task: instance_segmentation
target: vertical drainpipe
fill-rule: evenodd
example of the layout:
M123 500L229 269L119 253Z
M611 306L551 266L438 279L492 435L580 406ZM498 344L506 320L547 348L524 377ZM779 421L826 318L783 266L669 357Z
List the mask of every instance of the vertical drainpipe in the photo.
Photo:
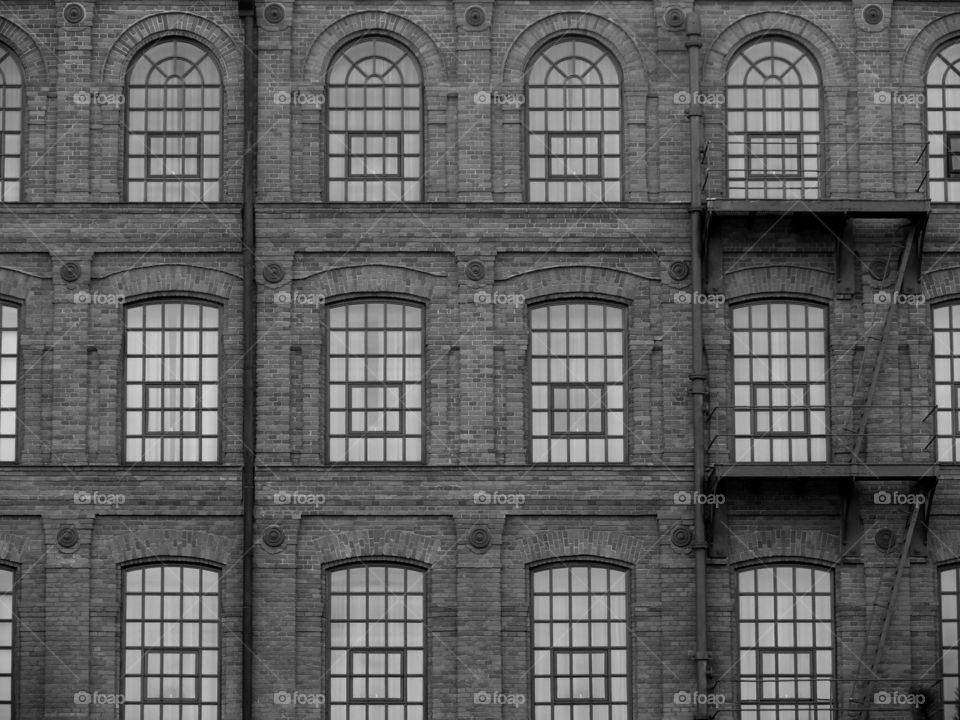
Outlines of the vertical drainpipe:
M243 145L242 230L243 302L242 313L243 339L242 390L243 394L242 449L243 466L242 477L243 532L242 545L242 627L241 720L253 720L253 694L254 632L253 615L255 474L256 460L256 367L257 316L255 203L256 197L258 74L256 10L254 0L238 0L238 13L243 26Z
M688 110L690 125L690 181L691 193L690 214L692 269L692 293L703 293L701 234L703 219L700 152L703 141L703 119L701 105L696 101L700 91L700 49L702 45L699 15L692 9L687 16L686 45L688 52L690 104ZM696 719L710 718L706 703L702 702L707 693L707 614L706 571L707 549L704 506L696 501L693 505L695 517L694 551L695 555L695 588L696 638L695 653L697 702ZM692 365L691 382L695 493L704 493L705 467L704 424L704 399L706 388L703 349L703 317L701 304L695 301L691 303L692 319Z

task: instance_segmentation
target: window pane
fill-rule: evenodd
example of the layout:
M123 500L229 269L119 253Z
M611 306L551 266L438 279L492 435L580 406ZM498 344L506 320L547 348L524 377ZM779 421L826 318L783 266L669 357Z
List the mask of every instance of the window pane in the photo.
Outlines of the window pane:
M143 460L158 462L216 462L219 458L219 429L217 420L219 371L219 309L187 302L171 301L127 308L126 386L127 407L125 433L128 463ZM156 448L152 455L148 447Z
M128 200L178 202L220 199L220 148L222 89L220 73L211 53L196 43L182 39L162 41L150 46L137 57L128 73L126 114L129 131L127 146L128 166L127 188Z
M18 361L18 322L19 310L16 306L0 304L0 462L14 462L16 458L17 427L19 412L17 393Z

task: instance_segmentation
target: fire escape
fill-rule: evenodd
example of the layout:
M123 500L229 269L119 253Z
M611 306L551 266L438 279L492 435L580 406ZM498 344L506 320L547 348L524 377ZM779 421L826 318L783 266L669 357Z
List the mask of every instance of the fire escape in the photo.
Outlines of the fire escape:
M834 298L839 301L854 299L862 266L857 249L865 225L871 229L873 243L877 236L898 237L900 246L891 243L890 258L899 256L895 274L888 274L885 291L892 300L876 308L880 317L855 351L853 391L828 408L826 462L737 462L734 451L733 407L705 405L707 473L704 484L709 493L724 493L727 503L707 508L707 537L711 557L726 557L730 548L728 512L749 493L760 493L772 483L805 494L837 498L839 538L844 559L857 558L865 535L860 503L866 483L884 480L926 499L913 505L907 521L905 541L896 566L888 568L889 585L879 589L863 646L871 665L855 677L852 700L840 702L836 718L868 718L873 685L883 659L901 581L911 556L926 557L927 526L938 475L934 444L934 400L924 407L906 407L895 398L879 397L878 386L886 364L897 359L890 346L902 295L919 294L924 235L930 211L925 146L910 143L862 143L820 144L821 172L800 174L803 181L774 193L731 192L723 179L710 180L706 171L708 147L701 147L700 157L705 201L702 243L704 286L707 294L724 294L724 248L751 238L760 250L769 252L787 235L794 250L808 238L817 238L818 248L830 248L825 243L832 238L835 270ZM891 432L889 418L896 412L900 427ZM729 382L720 378L714 387L724 388ZM882 411L888 432L877 418Z

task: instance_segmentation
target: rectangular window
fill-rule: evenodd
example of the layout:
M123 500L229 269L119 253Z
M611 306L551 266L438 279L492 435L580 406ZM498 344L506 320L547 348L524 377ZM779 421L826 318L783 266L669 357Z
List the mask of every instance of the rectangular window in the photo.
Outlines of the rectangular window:
M18 338L18 307L0 304L0 462L16 462L17 418L18 411L17 384L19 347Z
M946 176L951 179L955 179L960 178L960 133L946 133L947 152L946 165Z
M219 458L219 309L210 306L184 302L165 302L132 307L127 310L126 353L126 462L216 462Z
M960 649L958 649L958 625L960 625L960 613L958 613L958 601L960 601L960 568L956 567L942 570L940 575L941 635L942 649L943 693L944 719L953 720L960 711Z
M183 565L165 565L131 569L125 572L123 621L124 641L124 720L219 720L219 624L219 576L215 570Z
M417 569L386 565L364 565L332 570L329 575L330 663L329 720L425 720L425 573Z
M13 602L14 572L0 567L0 720L11 720L13 709L13 699L14 609Z
M423 309L412 305L387 302L357 302L330 308L329 314L329 423L330 461L336 462L422 462L422 413Z
M827 462L826 322L824 309L799 303L757 303L733 309L734 413L734 450L737 462Z
M960 304L938 306L933 309L934 376L936 411L937 459L940 462L957 462L960 458Z
M743 570L738 574L739 634L740 654L739 658L741 713L743 720L796 720L801 717L816 720L833 720L834 696L832 594L831 577L828 571L802 567L778 566Z
M557 303L533 308L530 313L531 337L531 424L532 456L533 462L623 462L625 457L624 410L624 310L601 303Z
M626 720L628 716L629 675L628 664L626 571L606 567L575 565L535 570L532 577L533 665L533 717L537 720L569 720L576 717L585 720Z

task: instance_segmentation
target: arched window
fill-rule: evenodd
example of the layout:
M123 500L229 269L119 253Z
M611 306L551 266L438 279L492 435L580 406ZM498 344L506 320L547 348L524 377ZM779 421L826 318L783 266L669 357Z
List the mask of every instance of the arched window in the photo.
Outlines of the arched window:
M737 461L756 462L825 462L827 458L827 340L825 308L801 303L759 302L733 308L735 457Z
M603 463L625 461L624 405L625 329L623 307L593 302L558 302L535 307L530 310L531 406L531 453L533 462L575 463L580 462Z
M127 197L128 201L169 202L219 201L221 193L222 84L220 71L211 52L197 43L181 38L154 43L141 52L131 66L127 77Z
M960 202L960 42L955 42L940 49L931 62L926 75L927 134L930 169L929 182L931 200L935 202Z
M779 565L741 570L738 574L738 603L741 718L772 720L796 720L801 717L816 720L831 720L834 716L834 650L832 577L830 571L800 566Z
M526 78L526 91L528 200L536 202L615 202L621 200L621 124L620 71L611 55L601 46L591 41L579 38L559 40L543 48L530 64Z
M123 639L123 675L124 717L181 720L218 720L220 696L219 670L220 641L219 572L213 569L182 564L163 564L129 569L124 572Z
M627 720L629 707L628 612L627 571L600 565L570 564L535 569L532 575L533 662L533 716L539 720L568 720L573 717L588 720Z
M0 43L0 202L15 202L20 200L22 163L22 139L23 75L19 62L10 49Z
M328 200L333 201L418 201L422 199L423 152L422 143L422 82L420 68L412 53L405 47L389 39L376 37L361 39L342 49L331 64L328 77Z
M126 371L125 458L127 462L216 462L219 458L219 309L205 304L177 301L167 301L131 306L126 310Z
M329 574L329 703L331 720L366 719L423 720L426 692L425 624L426 620L425 571L416 568L390 564L364 564L332 569Z
M810 56L796 44L782 39L763 39L744 46L731 61L726 75L728 194L731 199L776 199L793 198L814 199L820 196L820 153L821 133L820 100L821 88L819 72Z

